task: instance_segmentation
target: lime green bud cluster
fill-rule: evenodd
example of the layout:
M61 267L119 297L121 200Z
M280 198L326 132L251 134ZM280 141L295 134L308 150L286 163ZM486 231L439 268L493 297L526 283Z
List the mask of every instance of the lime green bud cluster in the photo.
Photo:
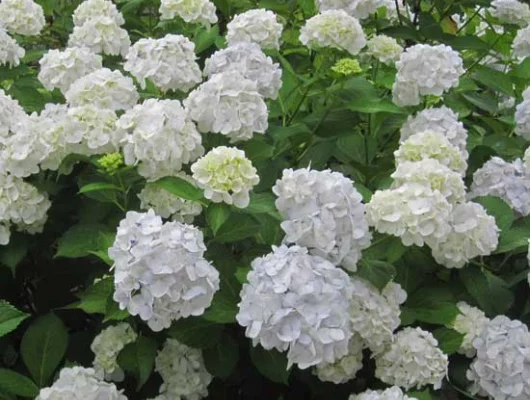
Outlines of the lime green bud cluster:
M362 72L362 68L357 60L349 58L345 58L340 60L335 63L335 65L331 68L333 72L343 75L348 76L356 74Z
M110 175L112 175L116 173L118 169L120 169L124 164L124 159L121 153L116 152L114 153L107 154L99 158L98 163L104 171Z

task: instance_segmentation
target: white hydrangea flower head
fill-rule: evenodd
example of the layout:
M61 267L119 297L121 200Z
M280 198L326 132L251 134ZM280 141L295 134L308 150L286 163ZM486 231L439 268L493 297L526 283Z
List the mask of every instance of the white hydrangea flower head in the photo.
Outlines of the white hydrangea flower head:
M458 353L464 354L466 357L471 358L477 354L473 344L476 338L480 336L482 330L490 321L483 311L464 302L460 302L457 304L459 311L459 313L452 325L454 330L465 336Z
M412 17L413 13L412 13L410 8L406 2L406 0L398 0L396 8L396 0L379 0L379 7L384 7L386 10L386 17L392 22L399 22L399 15L404 18L412 21ZM398 15L398 11L399 9L399 13Z
M43 8L32 0L3 0L0 3L0 25L10 33L27 36L34 36L39 35L45 24L45 20Z
M354 187L352 181L340 173L327 170L321 171L306 169L285 169L281 179L276 182L273 191L277 195L276 206L284 220L280 225L286 234L285 241L309 248L310 253L326 259L351 271L355 271L363 250L369 247L372 239L365 213L365 208L360 194Z
M453 209L451 224L452 228L451 232L447 235L430 244L433 256L436 262L449 268L462 268L472 259L478 256L485 256L489 255L497 248L500 231L496 224L495 218L487 214L485 209L480 204L472 202L468 202L456 205Z
M114 326L110 326L99 333L94 339L90 347L95 356L94 365L95 372L99 375L105 376L105 380L109 380L118 382L124 380L124 373L119 366L117 362L118 354L126 345L135 341L138 336L128 323L120 323Z
M440 192L429 188L423 185L414 183L408 183L395 189L381 190L376 191L366 207L367 218L370 226L374 226L377 231L399 237L405 246L415 245L422 246L425 242L430 243L446 236L451 231L450 220L452 207Z
M4 65L8 65L10 67L14 67L20 65L20 59L25 56L25 51L13 38L9 36L7 32L0 26L0 66Z
M400 141L403 142L413 135L417 133L428 131L438 132L448 139L451 144L459 149L466 160L469 157L466 149L468 133L462 122L458 121L458 114L446 106L442 106L437 108L428 108L421 111L414 116L410 116L402 127L400 132L401 134Z
M187 164L196 160L204 153L201 136L197 130L194 123L190 120L181 104L178 100L168 100L148 99L136 106L121 116L117 124L118 128L128 133L123 143L124 160L127 165L138 165L138 173L149 180L156 180L162 177L174 175L181 170L183 164Z
M523 166L524 170L527 175L530 175L530 147L528 147L525 152L523 158Z
M522 92L522 96L524 100L526 100L530 99L530 87L528 87Z
M361 20L368 18L372 14L376 12L378 7L382 5L380 0L318 0L317 3L319 9L321 13L331 10L342 10L349 14L349 15Z
M183 103L190 116L197 124L199 131L204 132L220 133L227 136L232 143L251 139L254 132L264 134L268 127L268 111L266 103L260 94L256 83L243 77L238 71L229 70L222 73L213 75L210 79L191 92L188 97Z
M527 140L530 140L530 99L526 99L516 106L515 119L516 124L515 133L520 136Z
M85 0L74 10L73 19L75 26L82 26L89 21L99 17L109 17L119 26L123 25L125 21L122 14L118 10L115 4L109 0Z
M458 173L452 170L435 159L426 158L420 161L405 161L398 164L396 170L391 176L394 180L392 187L395 188L401 186L406 183L416 183L424 185L434 190L438 190L451 204L459 203L465 200L466 190L462 176Z
M332 10L325 11L307 20L305 25L301 28L300 35L300 42L311 49L317 49L321 47L330 47L346 51L353 55L357 55L366 44L366 36L359 22L356 18L349 15L344 10Z
M161 0L161 4L159 10L161 20L169 20L174 18L177 16L188 23L197 23L208 27L212 24L214 24L218 21L215 4L208 0Z
M40 67L38 78L47 90L51 90L58 88L65 94L73 82L84 76L94 71L102 68L102 56L92 53L88 48L70 47L62 51L54 49L47 52L39 61Z
M120 27L112 17L101 16L90 19L81 26L75 26L69 38L68 47L85 47L96 53L118 56L118 55L125 56L128 52L131 44L129 36L126 30Z
M17 100L8 95L0 88L0 149L7 138L11 135L23 129L26 125L28 117Z
M237 15L227 25L227 30L226 39L229 47L242 42L250 42L258 44L263 49L279 49L283 26L277 19L276 14L271 11L263 9L253 9Z
M164 91L173 90L178 90L186 92L202 81L202 74L199 66L196 61L195 46L189 39L182 35L169 34L159 39L146 38L141 39L131 46L127 55L124 69L129 72L138 80L141 87L145 90L146 84L146 79L150 79L155 85Z
M390 65L399 60L402 52L403 52L403 47L398 43L396 39L385 35L374 35L367 43L368 49L368 53L384 64Z
M0 187L2 188L0 192L0 220L3 226L8 226L13 223L18 230L33 234L42 232L45 223L47 219L47 213L51 204L46 194L39 192L37 188L19 178L9 175L2 174L0 177Z
M517 0L492 0L490 8L487 8L491 15L499 19L502 23L515 24L523 27L528 25L530 22L530 6Z
M322 382L331 382L337 384L342 384L354 379L358 371L362 369L363 365L363 352L364 344L361 338L355 335L350 340L348 346L348 353L332 364L324 362L319 364L314 368L313 372Z
M441 387L443 379L447 375L448 363L448 357L438 347L438 342L430 332L417 328L407 327L395 335L393 342L387 350L376 358L376 377L387 384L400 386L406 390L413 388L420 389L431 384L435 390Z
M530 56L530 26L518 30L517 34L513 42L512 46L514 55L522 59Z
M420 96L431 95L440 96L450 89L458 86L460 76L465 72L462 59L459 54L450 47L445 45L438 45L434 46L423 44L418 44L406 49L401 55L400 59L396 63L397 72L396 79L393 88L393 100L396 105L401 106L418 105L420 102Z
M467 163L461 152L458 148L451 144L449 140L444 136L436 131L427 130L410 136L400 144L399 148L394 153L397 166L404 161L420 161L426 159L434 159L443 165L460 174L464 175L467 168Z
M256 82L258 92L265 98L276 99L282 84L282 71L278 63L273 63L272 59L264 54L259 45L252 43L239 43L224 49L218 51L205 61L204 74L209 77L216 74L231 70L237 71L246 79Z
M400 326L400 305L404 303L407 297L407 293L403 290L399 284L392 282L388 283L382 291L380 291L370 283L359 278L352 278L352 283L354 288L352 300L350 302L350 317L353 329L362 339L368 348L369 347L373 354L379 354L392 342L394 331Z
M101 399L110 400L127 400L120 390L118 390L114 384L107 383L91 368L86 368L76 366L69 368L64 368L60 371L59 378L55 381L51 387L41 389L35 400L97 400Z
M10 230L10 226L8 222L4 221L0 223L0 245L5 245L9 244L10 240L11 233Z
M124 140L125 132L116 126L118 118L115 112L110 109L101 109L91 105L82 105L84 106L74 107L69 109L64 120L64 138L71 153L80 154L89 156L92 155L110 153L117 151L120 143Z
M137 196L141 201L140 208L146 210L153 209L155 213L163 218L174 220L189 224L193 222L194 218L202 213L202 206L199 202L183 199L172 194L168 191L152 184L148 183ZM178 177L186 180L195 185L194 179L183 173L177 173Z
M294 364L303 369L322 363L334 363L348 353L348 343L352 335L348 311L349 304L352 294L352 286L349 276L342 270L321 257L309 255L307 249L297 246L288 247L284 245L280 247L273 247L273 252L263 257L255 259L251 264L252 268L247 277L249 282L244 284L240 295L239 312L236 317L240 325L246 328L246 336L252 340L254 345L260 344L265 350L276 349L281 352L287 351L288 367Z
M127 309L131 315L139 315L154 332L170 327L172 321L191 316L198 316L203 314L206 308L210 306L214 294L219 288L219 273L204 257L205 247L202 233L198 228L175 221L163 223L162 219L152 210L146 213L128 212L119 225L115 242L109 250L109 256L114 262L115 273L114 278L115 285L114 300L119 303L120 309Z
M355 395L351 395L348 400L415 400L415 398L407 396L398 386L393 386L383 391L378 391L368 390L362 393Z
M204 156L195 162L191 167L194 179L199 187L203 189L205 197L216 203L224 202L239 208L246 208L250 200L249 193L252 188L259 183L260 179L250 160L246 158L244 151L236 148L232 148L220 146L213 149Z
M511 320L505 316L499 315L486 324L477 338L473 341L473 345L477 352L476 356L467 372L467 379L473 382L470 392L497 400L521 400L530 398L530 363L528 354L530 353L530 334L526 325L517 320Z
M138 101L139 95L132 79L123 75L120 71L101 68L76 80L65 94L65 97L69 105L73 107L85 105L92 105L101 109L120 110L126 110L132 108Z
M208 396L208 386L213 378L206 369L203 357L201 350L188 347L174 339L167 339L162 350L158 354L155 360L155 369L161 376L164 382L160 389L161 394L163 399L199 400Z
M510 207L520 215L526 216L530 214L530 179L525 172L525 167L522 161L518 159L511 163L509 163L498 157L493 157L474 173L473 180L468 197L470 199L481 196L494 196L499 197L505 201Z

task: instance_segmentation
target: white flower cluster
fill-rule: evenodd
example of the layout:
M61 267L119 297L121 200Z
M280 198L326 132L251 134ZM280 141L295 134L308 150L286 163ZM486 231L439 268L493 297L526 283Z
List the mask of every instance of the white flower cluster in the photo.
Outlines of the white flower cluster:
M155 85L164 91L173 90L179 90L185 93L202 81L201 71L199 66L196 61L195 48L194 43L184 36L180 35L169 34L159 39L144 38L138 41L129 49L124 66L124 69L129 72L139 81L141 87L145 89L146 85L146 79L150 79Z
M163 383L160 389L161 399L168 400L198 400L208 396L208 386L213 378L208 372L205 367L201 350L188 347L174 339L167 339L163 348L158 354L155 360L155 369L162 377Z
M454 330L464 335L463 341L458 352L470 358L476 356L476 351L473 345L474 341L481 334L482 330L490 320L485 315L483 311L464 302L460 302L457 304L459 311L459 313L452 325Z
M101 377L91 368L85 368L77 367L64 368L60 371L59 378L55 381L51 387L41 389L35 400L99 400L103 399L108 400L127 400L127 398L117 389L115 385L104 382Z
M450 220L452 207L440 192L418 183L407 183L397 188L388 190L376 191L367 205L366 210L368 221L377 231L400 237L404 245L409 246L414 244L422 247L425 242L430 243L435 242L446 236L451 231Z
M493 157L474 173L473 180L468 197L471 199L481 196L496 196L502 199L515 211L519 214L525 216L530 214L530 175L525 171L525 167L522 161L518 159L511 163L509 163L498 157Z
M527 148L525 152L522 160L524 172L529 175L530 175L530 147L528 148Z
M445 45L439 45L433 46L425 44L418 44L406 49L401 55L400 59L396 63L397 73L395 82L393 86L393 100L396 105L400 106L419 105L421 96L430 95L440 96L446 91L454 87L458 86L460 76L464 73L463 62L459 54L450 47Z
M527 140L530 140L530 87L523 91L523 101L516 106L515 119L516 124L515 133L520 136L521 136Z
M204 196L212 201L216 203L224 202L239 208L246 208L250 200L249 193L252 188L259 183L259 177L250 160L246 158L244 151L234 148L220 146L213 149L194 163L191 167L194 179L199 187L204 189Z
M131 315L139 315L153 331L159 331L170 326L173 320L194 316L202 315L206 308L210 306L214 293L219 289L219 273L204 257L205 247L202 234L198 228L175 221L163 223L162 219L152 210L146 213L128 212L118 227L116 239L109 251L109 256L114 262L115 273L114 278L115 285L114 300L119 303L120 309L127 309Z
M153 209L155 213L163 218L175 220L188 224L192 223L195 217L201 214L202 210L201 204L197 202L183 199L172 194L168 191L152 184L148 183L137 196L141 201L140 208L146 210ZM192 178L183 173L177 173L176 176L195 184Z
M438 342L430 332L425 331L420 328L414 328L408 327L397 333L394 338L393 342L387 350L376 358L376 377L387 384L400 386L407 390L414 388L420 389L425 386L429 385L433 385L434 389L439 389L445 376L447 375L448 361L447 355L442 352L438 347Z
M80 78L72 83L65 95L68 104L73 107L87 105L91 105L101 109L118 110L126 110L131 108L137 103L139 96L133 81L130 77L126 77L118 70L112 70L105 68L100 68Z
M21 129L25 122L27 117L23 109L17 101L0 89L0 146L2 146L7 138Z
M376 13L378 7L382 6L383 2L379 0L318 0L318 5L320 12L323 12L331 10L342 10L346 12L350 15L358 19L364 19L368 18L370 14Z
M474 340L473 345L477 352L476 356L467 372L467 379L473 382L470 392L489 397L496 400L521 400L530 398L530 334L526 325L519 321L510 319L505 316L501 315L496 317L486 324L478 337Z
M347 51L353 55L357 55L366 44L366 39L365 34L359 22L356 18L349 15L344 10L329 10L315 16L306 21L300 32L300 41L305 45L312 49L323 47L329 47Z
M368 52L371 55L381 62L390 65L399 60L403 50L402 46L398 43L396 39L385 35L375 35L367 42Z
M264 54L260 47L254 43L240 43L218 51L205 61L204 74L209 77L215 74L222 73L226 71L234 70L240 73L242 77L256 83L258 92L265 98L276 99L282 84L282 71L277 63L273 63L272 59Z
M218 21L215 4L208 0L161 0L159 11L161 20L169 20L179 16L184 21L188 23L197 23L208 27Z
M485 209L479 204L470 202L455 205L452 212L451 227L451 232L437 241L429 244L432 250L432 255L438 263L449 268L463 268L467 262L478 256L486 256L490 254L497 248L499 236L499 230L496 224L495 218L487 214Z
M120 352L126 345L135 341L137 337L137 335L128 323L121 323L114 326L110 326L99 333L94 339L90 347L95 356L94 363L94 369L98 375L104 376L105 380L109 380L119 382L124 379L124 373L118 365L117 359Z
M33 234L42 232L45 223L47 219L47 212L51 204L46 194L39 192L37 188L19 178L9 175L1 174L0 177L0 244L4 245L9 242L9 226L14 224L17 230Z
M416 183L429 187L433 190L437 190L452 204L464 201L466 194L465 184L461 175L434 159L427 158L420 161L405 161L398 164L396 170L391 176L394 180L393 187L398 187L408 183Z
M523 59L530 56L530 26L518 30L517 34L513 42L512 46L514 55L519 58Z
M282 178L276 182L273 191L277 195L276 206L284 220L280 225L286 234L285 241L309 248L310 253L324 258L351 271L355 271L363 249L369 248L371 241L371 236L365 214L365 208L362 202L362 197L354 187L353 182L340 173L328 170L324 171L317 171L308 169L284 169Z
M345 383L355 378L357 372L363 368L363 352L364 344L361 338L354 335L349 341L347 354L333 363L324 362L317 364L313 371L313 372L322 382L332 382L336 384L340 384Z
M11 67L18 66L21 58L25 57L25 52L24 48L20 47L17 42L13 38L9 36L7 32L0 26L0 66L4 65L8 65Z
M466 148L467 144L467 138L468 134L462 122L458 121L458 114L453 111L445 105L437 108L428 108L421 111L414 116L410 116L400 130L401 136L400 141L403 142L413 135L427 131L436 132L444 136L451 144L459 149L463 157L467 159L468 155Z
M53 49L48 51L39 61L40 67L38 78L47 90L52 90L58 87L64 94L74 82L86 75L102 68L102 57L93 53L87 48L72 47L67 48L63 51Z
M247 277L249 282L244 284L240 295L239 312L236 317L240 325L246 328L246 336L252 340L254 345L260 344L265 350L276 349L282 352L287 350L288 366L295 364L302 369L325 362L333 364L348 353L348 343L352 335L348 309L353 289L348 275L325 259L309 255L307 249L297 246L287 247L273 247L273 252L261 258L255 259L251 264L252 268Z
M369 347L373 354L380 354L393 340L393 334L400 324L400 305L404 303L407 297L407 293L403 290L399 284L392 282L388 283L381 291L368 282L358 278L352 278L353 292L353 296L350 302L350 317L352 325L352 329L361 337L367 347Z
M283 25L277 21L276 15L271 11L263 9L253 9L237 15L227 25L227 30L226 39L229 46L243 42L250 42L258 44L263 49L279 49L280 45L280 40L283 29Z
M515 24L522 26L527 26L530 22L530 6L517 0L492 0L490 8L487 8L491 15L499 19L502 23Z
M75 10L73 16L75 26L68 43L70 47L85 47L96 53L101 53L111 55L126 55L130 46L130 39L126 30L120 27L125 23L123 16L117 9L113 2L108 0L85 0Z
M415 400L415 398L407 396L398 386L393 386L389 388L382 391L377 391L369 390L360 394L350 396L348 400Z
M236 70L229 70L223 73L215 74L207 81L191 92L184 101L184 105L191 119L197 123L198 129L202 132L220 133L227 136L232 143L251 139L254 132L264 134L268 127L268 110L264 100L258 90L257 83L245 78Z
M424 159L432 159L436 160L441 164L460 174L464 175L467 168L466 158L462 155L461 151L450 142L448 138L436 131L426 130L412 135L402 142L399 148L394 153L397 164L407 161L420 161Z
M0 3L0 25L12 34L31 36L39 35L45 24L45 20L43 8L32 0L2 0Z
M138 165L138 173L149 180L155 180L165 176L174 175L181 170L183 164L187 164L194 161L204 153L201 136L197 130L194 123L190 120L181 104L178 100L169 100L147 99L142 103L127 111L120 118L117 123L117 127L128 133L123 141L123 152L126 165Z

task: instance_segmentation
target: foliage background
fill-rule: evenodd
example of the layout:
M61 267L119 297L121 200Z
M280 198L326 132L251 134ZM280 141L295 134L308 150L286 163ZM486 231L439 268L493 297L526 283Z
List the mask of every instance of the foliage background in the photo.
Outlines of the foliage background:
M313 0L214 0L219 12L219 23L208 30L179 22L159 22L157 0L117 0L133 42L142 37L161 37L168 33L181 33L193 39L201 62L224 44L225 25L234 14L252 8L267 8L277 12L285 26L281 53L272 54L282 65L284 82L278 100L269 103L270 125L266 135L255 137L241 146L258 170L261 180L247 209L239 210L229 206L209 204L197 190L176 179L167 178L158 183L180 197L204 201L205 213L194 222L205 232L209 258L222 274L221 288L204 317L181 320L165 332L154 334L143 324L119 310L112 300L113 290L106 253L124 209L139 209L136 195L144 183L134 170L125 168L112 177L99 169L95 160L81 159L70 176L47 172L33 176L29 181L50 194L53 203L44 233L36 237L14 234L9 245L0 249L0 361L0 399L33 398L40 387L48 386L61 365L91 365L93 356L89 347L95 335L111 322L127 319L141 335L139 341L126 347L118 359L128 375L122 387L130 400L155 397L161 380L152 370L155 355L168 335L203 350L208 370L216 377L209 389L209 399L323 399L329 396L344 400L351 393L382 386L373 376L373 363L365 356L365 366L356 380L344 385L323 384L308 371L286 370L284 356L252 347L235 321L240 288L252 259L270 252L270 245L280 243L282 234L271 188L284 168L311 166L316 169L330 168L351 177L367 202L374 190L389 187L401 125L415 109L399 109L390 101L395 69L361 56L363 72L353 77L340 77L330 67L346 54L328 50L312 52L298 42L299 30L304 21L316 12ZM503 200L483 197L482 202L502 229L499 248L493 256L477 260L463 270L448 270L437 265L427 249L403 247L399 239L377 234L370 249L366 250L358 273L380 287L393 278L409 293L402 314L403 325L418 324L433 332L451 358L449 378L440 392L415 393L421 400L472 398L466 391L465 371L469 361L455 353L462 338L448 327L456 315L456 301L463 300L481 307L489 317L502 314L530 323L527 253L530 230L530 218L517 218ZM458 12L473 15L475 6L488 7L488 0L409 0L413 14L392 26L382 12L363 26L366 31L382 33L399 39L408 46L417 43L445 43L460 51L467 68L458 88L441 98L427 98L421 108L441 102L459 113L469 132L468 148L470 155L467 184L475 170L494 154L508 160L523 156L527 142L514 135L513 112L497 109L501 94L519 98L530 82L530 58L502 73L480 63L493 51L509 58L516 27L508 27L501 36L490 31L482 38L467 33L481 19L480 15L459 31L450 16ZM37 79L38 59L50 48L63 48L73 27L71 14L80 1L39 0L46 13L47 25L40 37L17 38L27 51L22 64L15 68L0 67L0 87L19 101L27 112L40 111L47 102L64 102L59 91L47 92ZM204 135L206 150L226 143L222 135ZM104 57L105 67L121 69L119 58ZM141 92L142 98L161 97L154 85ZM108 184L118 185L119 189L109 189Z

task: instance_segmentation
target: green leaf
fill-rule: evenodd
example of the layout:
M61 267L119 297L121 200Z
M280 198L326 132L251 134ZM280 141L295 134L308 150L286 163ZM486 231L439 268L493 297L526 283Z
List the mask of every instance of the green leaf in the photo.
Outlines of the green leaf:
M196 43L195 44L195 53L199 54L211 47L215 44L216 39L219 35L219 25L215 25L210 28L206 29L203 27L198 28L192 42Z
M204 312L203 317L205 320L223 324L224 323L233 323L237 320L235 318L239 310L237 305L239 301L238 298L234 297L230 290L226 287L221 287L221 290L215 293L211 306Z
M382 99L370 99L360 98L348 104L348 108L353 111L368 114L374 114L383 112L387 113L400 114L406 114L407 111L397 106L388 100Z
M81 187L78 193L79 194L91 192L96 191L111 190L115 190L120 191L121 189L117 186L113 184L104 182L93 182L95 183L90 183Z
M114 286L112 278L106 278L97 282L88 288L80 297L80 301L76 303L75 308L81 309L87 313L90 314L98 313L105 314L107 310L107 305L108 297L114 292Z
M509 75L486 66L481 65L477 65L474 69L475 72L474 77L476 80L483 84L487 87L495 91L499 91L505 94L510 96L514 96L514 91L513 84L509 76Z
M28 240L26 236L22 235L12 235L12 236L8 245L0 247L0 264L7 266L11 270L14 275L16 271L16 268L21 261L25 258L28 252Z
M356 274L360 277L366 280L376 287L381 291L396 275L396 269L392 265L388 263L383 261L371 260L361 260Z
M2 368L0 371L0 391L4 391L10 393L14 395L25 397L30 397L35 398L39 393L39 389L32 380L14 371Z
M273 349L269 350L265 350L259 345L255 347L251 345L250 350L250 357L254 365L262 375L273 382L280 383L287 385L290 372L287 368L287 359L285 355Z
M223 243L236 242L253 236L260 231L260 224L253 218L244 214L232 213L223 225L218 230L215 239L216 242Z
M451 325L459 313L458 307L454 303L444 302L438 302L435 304L431 304L423 306L413 307L407 306L402 308L401 320L403 325L409 325L417 321L440 325Z
M168 335L191 347L198 348L207 348L215 346L223 330L223 325L197 317L191 317L187 318L181 319L172 324L168 331Z
M511 251L517 253L524 253L528 252L529 245L528 240L530 237L530 218L525 218L515 222L510 229L501 231L499 239L499 244L495 252L497 254L505 253Z
M456 353L460 348L464 339L464 335L450 328L443 327L437 329L432 332L434 336L438 341L440 349L445 353L449 355Z
M215 340L215 346L203 350L203 355L206 368L214 376L224 379L228 378L231 374L239 359L239 348L237 342L232 337L227 334L223 334L220 340Z
M39 387L43 387L47 385L54 372L64 357L68 344L68 334L63 323L58 317L53 314L49 314L35 320L27 330L22 338L21 347L22 358L32 377Z
M432 400L432 397L430 392L428 391L430 390L425 390L421 392L416 391L408 392L408 396L412 398L412 399L423 400Z
M129 317L129 313L128 313L127 309L121 310L118 303L114 301L112 292L107 299L105 317L103 322L116 321L121 321Z
M59 239L57 251L55 257L78 258L84 257L90 255L90 252L97 251L107 251L108 248L111 247L115 237L115 232L106 226L101 224L79 224L72 227Z
M236 277L238 281L242 284L247 283L248 281L247 276L251 269L251 267L246 267L244 268L238 268L235 274Z
M513 303L514 299L513 295L505 281L486 270L481 270L473 266L469 266L459 271L460 277L469 293L477 302L482 310L490 317L500 314L506 313L510 308Z
M198 188L191 183L181 178L175 177L165 177L161 179L152 183L168 191L174 195L183 199L196 201L200 201L204 203L203 195L203 191Z
M6 301L0 299L0 337L4 336L17 328L23 321L29 317L29 315L17 309Z
M281 216L276 208L275 203L276 197L271 193L265 192L263 193L251 193L249 205L245 209L241 210L248 213L257 214L267 214L279 220L282 220Z
M157 344L154 339L143 336L139 336L136 341L125 346L118 356L118 363L123 370L135 374L137 381L137 391L147 382L153 370L157 349Z
M208 225L212 230L215 235L219 229L226 221L229 217L231 213L231 210L229 206L223 203L211 203L208 207L206 211L206 218Z
M490 196L485 196L481 197L473 198L473 201L482 205L485 209L487 213L495 218L498 228L502 231L506 230L510 228L515 218L513 210L511 208L505 201L498 197Z

